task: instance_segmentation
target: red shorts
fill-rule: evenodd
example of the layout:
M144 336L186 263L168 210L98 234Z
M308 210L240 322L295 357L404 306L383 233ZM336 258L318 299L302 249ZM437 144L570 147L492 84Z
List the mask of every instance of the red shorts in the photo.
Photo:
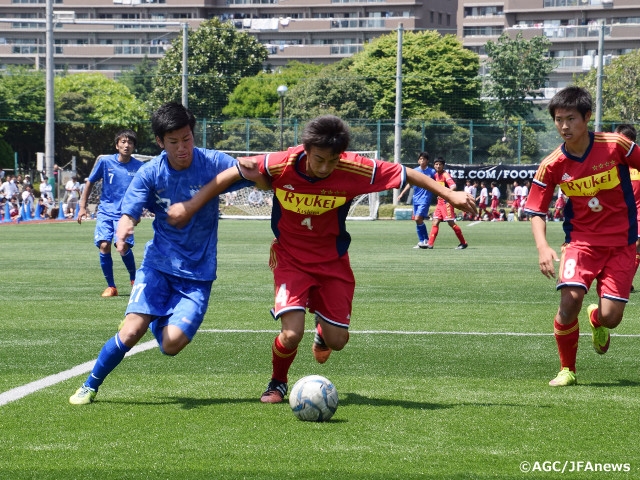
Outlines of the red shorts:
M493 197L491 201L491 207L493 210L497 210L499 206L499 198L495 197Z
M271 312L276 320L287 311L308 309L309 313L314 313L330 324L339 327L348 328L350 324L350 319L355 288L355 280L347 253L337 260L316 264L305 264L288 254L280 245L277 239L272 242L269 265L274 275L275 299L274 307Z
M593 246L571 243L563 246L558 278L557 289L565 287L580 287L588 291L593 281L597 279L597 292L598 296L627 303L635 272L634 264L636 252L635 244L621 247Z
M512 209L516 210L520 208L520 200L519 198L515 198L512 204Z
M434 212L433 217L434 219L438 219L442 221L448 221L456 219L455 210L451 204L447 203L438 203Z

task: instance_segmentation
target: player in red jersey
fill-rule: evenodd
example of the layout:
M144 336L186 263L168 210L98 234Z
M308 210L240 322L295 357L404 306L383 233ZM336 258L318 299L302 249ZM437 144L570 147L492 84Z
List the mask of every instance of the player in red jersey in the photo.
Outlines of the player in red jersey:
M630 172L633 191L636 204L636 208L638 211L638 223L640 226L640 172L634 168L630 168ZM637 134L636 130L632 124L621 124L616 127L615 132L623 135L633 142L636 142ZM640 263L640 230L639 233L639 237L636 243L635 272L636 274ZM633 284L631 287L631 292L636 292Z
M438 196L437 205L433 217L433 222L428 242L426 246L427 249L433 249L434 243L439 231L439 225L441 221L446 221L453 230L460 242L456 249L466 249L468 246L460 228L456 223L456 219L454 207L441 196ZM445 162L442 157L437 157L434 162L434 167L436 171L435 177L435 181L448 190L455 190L456 186L455 182L449 173L444 170Z
M463 192L455 192L441 185L428 176L399 164L366 158L346 151L350 142L348 126L338 117L326 115L309 121L302 135L302 145L280 152L239 159L244 167L251 160L270 182L274 191L271 225L275 238L271 246L270 265L274 276L275 304L271 314L281 322L281 330L272 343L272 377L260 400L265 403L280 403L287 392L288 372L303 336L306 310L315 314L316 332L312 349L316 361L324 364L332 350L341 350L347 343L355 281L347 252L351 240L345 224L350 204L356 195L396 188L402 189L408 182L441 196L461 210L475 213L474 199ZM229 180L234 181L241 178L240 170L229 169L200 190L190 201L172 206L169 212L178 227L210 199L224 190Z
M539 264L542 274L549 278L555 278L554 262L559 260L557 254L546 240L546 217L555 189L558 184L567 197L564 226L565 235L556 288L561 292L560 305L554 319L554 330L561 366L559 374L549 382L550 387L576 385L575 367L579 336L578 318L585 294L596 279L599 305L589 305L587 311L592 333L592 344L598 354L607 353L610 339L609 329L614 328L621 322L625 306L628 300L634 273L635 244L638 237L637 216L630 176L630 167L640 168L640 151L635 144L623 136L615 133L594 133L587 130L592 111L592 97L584 88L570 86L558 92L552 99L548 107L556 127L565 142L540 163L524 210L531 216L532 231L539 254Z

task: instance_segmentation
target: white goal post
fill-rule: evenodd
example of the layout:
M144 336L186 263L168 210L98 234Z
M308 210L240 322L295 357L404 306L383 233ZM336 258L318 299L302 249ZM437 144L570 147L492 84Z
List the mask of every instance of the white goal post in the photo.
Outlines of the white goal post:
M254 219L269 220L271 216L271 209L273 202L273 191L271 190L252 195L254 188L244 188L237 191L220 195L220 206L221 218L232 219ZM360 195L353 200L346 220L376 220L380 203L379 194L375 193ZM235 151L223 150L223 152L235 158L245 156L250 156L264 154L272 152L246 151ZM369 158L378 159L378 150L355 151L354 152Z

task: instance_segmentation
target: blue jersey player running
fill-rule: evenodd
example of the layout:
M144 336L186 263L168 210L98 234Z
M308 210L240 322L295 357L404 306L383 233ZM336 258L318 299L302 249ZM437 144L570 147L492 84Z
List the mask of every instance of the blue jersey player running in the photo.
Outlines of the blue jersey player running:
M196 120L190 111L178 103L170 102L160 107L152 116L152 128L159 146L165 150L140 168L126 192L122 205L122 216L118 224L116 248L121 251L128 236L132 233L145 207L154 214L152 239L146 245L144 258L133 286L124 321L119 331L105 343L87 380L69 399L71 404L79 405L91 403L106 377L150 328L164 354L173 356L179 353L193 338L203 320L208 304L212 284L216 277L217 238L219 210L217 197L210 201L181 230L167 223L167 210L171 204L188 200L201 188L222 172L234 166L241 169L235 159L219 151L194 148L193 130ZM239 189L253 184L246 180L235 183L230 189ZM252 172L247 170L242 172L250 179Z
M102 187L98 209L94 237L95 244L99 249L100 265L107 283L107 287L102 294L103 297L112 297L118 295L114 277L113 264L111 253L111 246L121 214L121 206L124 195L135 174L143 163L132 156L136 146L137 140L136 134L131 130L122 130L115 135L115 146L118 153L102 156L98 158L90 175L86 181L82 196L79 204L78 223L85 219L89 195L94 184L101 180ZM127 238L121 253L121 257L129 273L131 284L134 283L136 270L135 259L131 248L134 244L133 235Z
M418 244L413 248L422 248L426 250L429 236L428 230L424 220L429 218L429 211L433 196L432 192L418 186L414 186L413 201L413 219L416 223L416 230L418 238ZM429 159L429 154L423 151L419 154L418 161L418 166L413 169L434 179L436 172L434 168L428 165ZM408 183L399 195L401 197L411 188L411 184Z

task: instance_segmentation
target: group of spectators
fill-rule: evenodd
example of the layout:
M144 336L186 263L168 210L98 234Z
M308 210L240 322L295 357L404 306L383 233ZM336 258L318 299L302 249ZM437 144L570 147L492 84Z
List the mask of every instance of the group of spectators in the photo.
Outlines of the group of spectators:
M48 177L43 171L40 175L40 184L33 185L31 175L12 175L0 170L0 222L10 221L5 218L8 214L11 221L20 221L25 211L28 218L32 219L41 220L58 217L60 205L56 203L56 180L54 176ZM79 196L81 195L83 185L78 182L74 175L65 185L65 192L62 202L65 217L72 218L75 212ZM59 169L56 164L53 170L56 174Z
M479 185L477 181L473 182L467 179L464 191L475 198L478 210L478 213L474 218L468 214L463 215L463 220L491 221L503 221L526 220L526 216L524 213L524 207L530 188L530 181L526 180L522 185L517 180L513 182L506 209L501 204L501 192L496 181L492 181L489 185L487 182L481 181Z

